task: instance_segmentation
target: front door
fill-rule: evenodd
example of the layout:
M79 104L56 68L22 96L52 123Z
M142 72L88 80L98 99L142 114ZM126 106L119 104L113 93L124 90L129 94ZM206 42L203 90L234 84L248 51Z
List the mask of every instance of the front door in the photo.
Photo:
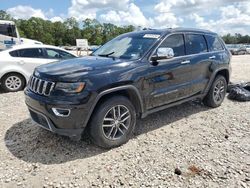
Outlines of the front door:
M165 39L159 47L163 47L172 48L174 52L174 58L162 60L158 61L158 65L149 65L148 74L145 80L147 84L150 88L150 92L147 98L147 109L150 109L168 104L188 97L192 94L191 86L192 80L192 72L190 59L185 55L184 34L172 34Z

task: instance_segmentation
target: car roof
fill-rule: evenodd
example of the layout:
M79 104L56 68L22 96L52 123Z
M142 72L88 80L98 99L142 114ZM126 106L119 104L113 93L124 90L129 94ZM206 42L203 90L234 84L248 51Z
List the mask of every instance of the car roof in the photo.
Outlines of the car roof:
M210 34L217 35L216 33L208 30L193 28L180 28L182 27L178 28L169 29L170 32L192 32L206 34Z
M190 28L183 28L179 27L181 28L174 28L158 29L145 29L141 31L137 31L132 33L139 34L155 34L164 35L177 32L185 32L183 33L190 32L204 34L217 35L217 34L211 31L202 29Z
M14 25L16 24L12 21L4 20L0 20L0 24L9 24Z
M76 57L77 57L76 55L62 48L51 45L37 44L22 44L18 45L15 45L10 48L7 49L2 51L3 52L7 52L8 50L8 52L16 50L31 48L49 48L61 50L66 52Z
M37 44L21 44L19 45L15 45L11 47L12 51L14 48L15 50L19 49L30 48L50 48L59 49L63 49L52 45Z

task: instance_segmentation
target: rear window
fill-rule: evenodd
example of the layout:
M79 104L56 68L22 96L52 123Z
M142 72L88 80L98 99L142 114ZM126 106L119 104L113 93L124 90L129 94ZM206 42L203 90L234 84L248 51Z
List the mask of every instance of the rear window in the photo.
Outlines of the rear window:
M185 40L186 38L186 51L187 55L189 55L203 53L208 51L206 41L203 35L195 34L187 34Z
M223 46L220 41L218 37L214 36L207 35L206 38L208 43L209 51L219 51L224 50Z

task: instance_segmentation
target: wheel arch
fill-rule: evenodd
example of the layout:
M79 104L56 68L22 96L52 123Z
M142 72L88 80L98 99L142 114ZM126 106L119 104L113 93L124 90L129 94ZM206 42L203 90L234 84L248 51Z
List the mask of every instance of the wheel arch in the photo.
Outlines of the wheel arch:
M131 85L125 85L127 86L122 86L114 88L109 89L102 92L98 95L90 110L89 114L85 123L86 127L93 114L98 107L98 106L111 97L118 95L127 97L131 102L134 106L136 110L137 116L140 116L144 111L143 103L142 98L138 90L135 86Z
M15 71L10 71L5 73L1 76L0 81L1 84L3 78L8 75L11 74L15 74L19 75L23 78L25 82L25 86L26 86L28 81L27 80L26 76L23 74L19 72Z
M220 75L224 76L227 82L228 85L230 80L229 79L229 70L225 69L223 69L218 71L217 72L214 78L215 78L219 75Z
M215 71L214 72L211 76L210 80L204 94L207 94L215 79L218 75L220 75L224 76L227 82L228 85L230 81L230 73L229 69L225 68L221 68L219 69L218 69Z

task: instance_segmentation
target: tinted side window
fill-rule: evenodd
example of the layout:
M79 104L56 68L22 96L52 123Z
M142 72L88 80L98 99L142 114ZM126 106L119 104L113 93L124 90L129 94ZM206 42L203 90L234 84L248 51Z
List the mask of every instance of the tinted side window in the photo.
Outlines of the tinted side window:
M208 50L207 51L207 46L206 41L203 35L193 34L187 34L186 37L186 49L187 55L203 53L203 52L207 52Z
M71 55L71 54L60 50L54 49L46 49L47 55L48 58L51 59L66 59L73 58L76 56Z
M42 49L38 48L29 48L31 49L26 49L18 50L19 56L19 57L34 58L43 58L43 54Z
M207 35L209 36L206 36L207 41L208 43L209 51L219 51L224 49L218 37Z
M180 56L184 56L185 54L184 37L182 34L175 34L173 35L172 35L166 38L160 46L161 47L163 47L172 48L174 52L174 56L176 57Z
M9 52L10 56L15 57L19 57L18 51L17 50Z

